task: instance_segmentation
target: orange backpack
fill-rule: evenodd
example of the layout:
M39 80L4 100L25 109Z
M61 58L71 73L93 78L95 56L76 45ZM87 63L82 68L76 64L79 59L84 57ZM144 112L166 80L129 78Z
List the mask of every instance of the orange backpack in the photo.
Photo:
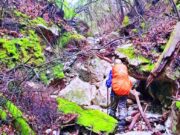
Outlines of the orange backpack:
M117 64L113 66L112 71L112 88L115 93L116 94L120 96L129 95L129 93L132 87L132 84L129 78L127 67L123 64Z

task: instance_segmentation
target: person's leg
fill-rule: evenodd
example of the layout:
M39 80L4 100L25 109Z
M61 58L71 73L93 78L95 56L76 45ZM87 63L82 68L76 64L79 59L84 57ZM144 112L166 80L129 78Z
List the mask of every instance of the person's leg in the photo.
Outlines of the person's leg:
M116 95L113 91L114 90L111 90L110 101L111 102L110 105L111 103L109 111L109 115L115 118L116 118L116 112L119 101L119 96Z
M119 99L118 108L119 114L118 118L119 122L118 125L118 129L119 131L123 131L126 124L125 118L127 117L127 112L128 114L127 109L127 104L126 106L127 102L127 96L121 96Z

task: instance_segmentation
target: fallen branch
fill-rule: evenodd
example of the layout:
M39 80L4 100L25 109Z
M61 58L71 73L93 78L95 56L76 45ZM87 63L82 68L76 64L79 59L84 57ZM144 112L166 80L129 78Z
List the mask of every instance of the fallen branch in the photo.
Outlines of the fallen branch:
M137 113L134 117L131 123L128 128L130 130L131 130L135 127L134 126L140 117L140 113ZM145 113L147 109L147 104L144 110L144 114Z
M110 63L112 63L114 62L110 59L99 54L96 54L99 58L104 60Z
M148 129L152 131L152 128L149 121L146 117L144 113L140 102L139 97L137 94L136 90L134 89L132 92L133 95L135 96L138 107L139 110L142 117L147 125Z

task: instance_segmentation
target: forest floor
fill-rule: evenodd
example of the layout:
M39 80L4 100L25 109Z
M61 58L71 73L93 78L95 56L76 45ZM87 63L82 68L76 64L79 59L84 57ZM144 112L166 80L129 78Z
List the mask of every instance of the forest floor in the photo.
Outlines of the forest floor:
M72 97L72 101L79 98L80 107L84 108L90 108L97 109L103 112L103 117L107 110L107 106L102 105L97 101L108 102L107 93L104 82L111 66L111 62L114 57L119 58L116 53L116 49L122 45L133 44L135 55L141 55L153 63L157 63L162 53L163 53L170 36L178 22L176 14L171 12L171 6L161 2L155 6L152 6L146 10L144 15L132 18L130 18L130 22L125 26L120 26L121 32L114 31L95 37L85 37L77 34L71 33L75 29L60 17L51 18L49 11L44 14L42 19L38 18L47 3L43 2L40 3L29 0L18 0L15 2L11 0L9 6L4 7L5 11L3 17L0 21L0 61L2 64L0 67L0 119L0 134L15 135L19 130L23 135L34 134L61 135L96 134L107 134L96 129L82 125L77 123L79 116L75 113L63 112L60 108L61 103L57 105L57 99L64 92L74 91L73 87L78 89L83 87L91 90L88 94L89 90L83 95L81 90L80 95L75 94L70 96L66 94L62 96ZM172 113L179 114L177 108L174 112L174 104L168 107L162 103L161 93L145 90L144 81L151 72L139 74L134 70L129 73L135 78L142 82L138 88L140 96L135 95L131 95L128 100L128 113L126 129L124 135L152 135L171 134L170 128L173 117L178 115L171 115ZM73 39L64 49L55 46L58 37L65 35L56 34L56 27L45 26L51 24L58 26L58 30L69 32L73 35L69 39ZM168 95L171 100L179 101L180 95L178 88L172 95ZM180 57L178 50L176 59L177 69L180 64ZM129 64L126 60L122 59L128 66L135 66L134 62ZM102 92L102 98L99 98L98 91ZM86 102L80 102L84 100L84 95L87 96ZM22 44L26 44L25 49L21 48ZM89 95L93 95L95 97L88 99ZM42 50L44 57L42 56L39 50ZM22 49L20 55L16 53ZM94 88L96 92L94 95L92 93ZM101 68L108 70L105 72ZM113 132L113 134L121 134L119 133ZM99 122L95 119L94 123ZM61 64L65 67L62 69ZM32 41L29 44L28 40ZM67 42L65 40L60 42ZM35 47L31 46L33 43Z

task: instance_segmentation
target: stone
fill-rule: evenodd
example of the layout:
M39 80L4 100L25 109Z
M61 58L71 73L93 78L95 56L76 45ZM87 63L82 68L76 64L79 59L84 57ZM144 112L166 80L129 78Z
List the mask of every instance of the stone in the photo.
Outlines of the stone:
M107 107L107 101L109 105L110 102L110 95L111 89L108 90L108 101L107 98L107 88L105 84L106 83L106 79L103 80L103 81L99 83L99 88L95 97L93 100L93 104L105 107Z
M59 30L58 26L54 25L53 25L50 27L46 27L46 26L42 24L38 24L35 29L36 29L37 33L41 36L44 36L42 37L47 39L46 40L50 43L55 43L58 38L59 34Z
M69 85L64 88L64 89L59 92L59 96L64 97L64 98L69 100L73 102L75 102L80 105L91 105L91 102L94 97L95 97L96 93L97 93L96 88L95 86L83 81L77 77L75 79L71 81Z
M80 63L76 65L76 69L79 74L80 79L82 79L84 81L89 82L93 84L96 84L96 86L98 82L99 86L98 84L98 88L101 84L99 84L101 82L102 82L109 73L109 72L111 69L111 64L107 62L96 57L92 59L88 62L90 63L86 63L84 64Z
M131 105L134 104L133 100L129 99L127 99L127 105Z
M130 131L130 132L119 134L114 134L117 135L152 135L152 132L148 131Z

